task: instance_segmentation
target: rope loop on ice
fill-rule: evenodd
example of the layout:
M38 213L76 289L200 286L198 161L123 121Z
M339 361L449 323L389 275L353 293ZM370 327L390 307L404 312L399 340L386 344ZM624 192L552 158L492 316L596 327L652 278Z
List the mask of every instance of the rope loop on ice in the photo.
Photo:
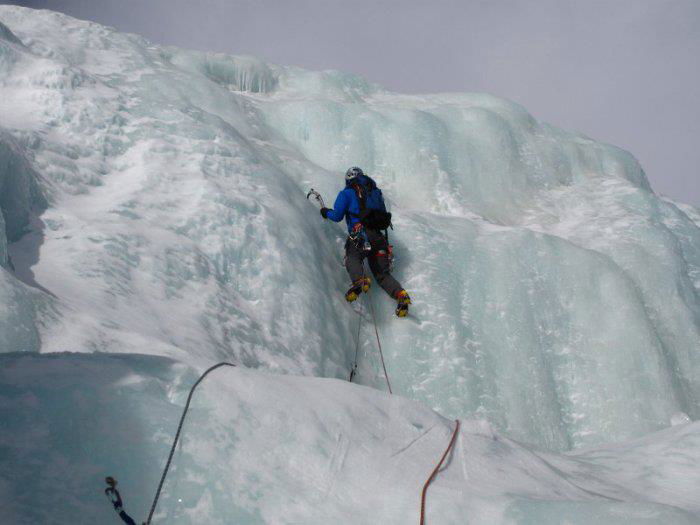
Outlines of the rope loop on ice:
M150 525L158 503L161 493L164 484L181 434L185 419L189 409L194 392L201 382L205 379L208 374L217 369L224 366L236 367L235 363L221 362L204 371L190 389L185 405L183 409L172 445L170 449L166 464L159 482L145 525ZM370 302L370 307L380 356L389 392L393 394L389 380L384 360L381 344L379 337L374 310ZM359 348L359 331L361 327L361 314L358 329L358 338L354 366L350 376L350 382L352 380L357 368L357 352Z
M163 472L145 525L151 525L152 517L155 511L161 492L164 483L170 467L172 460L190 404L194 392L197 387L209 373L218 368L225 366L236 367L236 365L228 362L221 362L211 367L204 372L194 384L191 388L184 408L179 422L173 443Z
M460 420L455 420L456 425L449 444L438 463L425 483L422 490L421 499L420 525L425 525L425 520L426 496L428 487L434 479L451 449L453 448L460 426Z
M181 434L185 419L189 409L194 392L199 384L205 379L208 374L217 369L225 366L236 367L236 365L228 362L220 362L204 371L190 389L176 432L162 475L159 482L155 496L150 509L148 517L144 525L150 525L161 494L162 489L171 465L175 450ZM437 475L445 460L453 447L460 428L460 421L455 419L455 427L450 441L442 456L423 486L421 497L420 525L425 525L426 496L428 487ZM380 355L390 393L392 393L391 388L385 366L380 343L373 310L370 303Z

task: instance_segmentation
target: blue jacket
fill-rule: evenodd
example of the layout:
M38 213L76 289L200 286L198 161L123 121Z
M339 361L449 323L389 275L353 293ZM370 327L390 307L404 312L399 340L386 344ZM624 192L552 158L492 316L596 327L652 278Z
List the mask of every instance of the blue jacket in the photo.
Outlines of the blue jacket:
M347 227L350 233L356 223L360 222L357 216L360 212L360 203L355 190L351 187L347 187L340 191L332 208L327 211L326 217L335 222L339 222L345 217Z
M328 210L326 217L335 222L340 222L345 217L348 230L351 234L354 225L360 222L359 218L356 216L360 214L360 203L357 195L350 182L346 182L346 188L340 191L335 201L333 208ZM361 175L356 181L363 187L369 189L376 188L376 184L373 179L365 175Z

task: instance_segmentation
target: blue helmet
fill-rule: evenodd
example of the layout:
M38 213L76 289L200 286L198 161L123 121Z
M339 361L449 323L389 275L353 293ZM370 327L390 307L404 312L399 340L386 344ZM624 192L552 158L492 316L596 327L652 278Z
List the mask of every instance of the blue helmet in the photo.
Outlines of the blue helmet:
M346 183L354 180L361 176L365 176L361 168L357 167L350 167L346 172L345 177Z

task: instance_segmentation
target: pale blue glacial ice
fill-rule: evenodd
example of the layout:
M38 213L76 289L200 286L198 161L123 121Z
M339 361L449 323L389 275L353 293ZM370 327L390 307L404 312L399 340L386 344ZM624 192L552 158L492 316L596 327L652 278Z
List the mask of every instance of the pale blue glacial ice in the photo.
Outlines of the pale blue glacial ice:
M184 524L325 523L418 523L421 487L450 440L455 424L417 402L334 379L274 375L253 370L224 368L211 373L195 395L153 523ZM196 377L192 370L167 358L130 354L29 354L0 356L0 417L12 431L3 435L0 463L0 498L3 502L3 519L10 523L119 523L100 491L104 474L116 475L127 510L138 521L147 515L187 390ZM486 421L462 420L454 450L427 495L427 520L433 524L693 524L700 513L699 485L700 423L685 423L636 440L561 455L529 448L500 434Z
M537 121L519 105L484 94L399 95L345 73L308 71L262 63L257 59L158 47L142 38L49 12L0 5L0 168L1 205L10 239L0 233L0 351L124 353L124 366L143 379L118 386L127 404L137 404L141 384L159 385L142 403L158 412L164 391L177 403L196 371L223 359L266 372L345 379L354 355L358 317L341 299L348 280L342 267L343 229L322 220L304 194L313 186L331 202L347 167L359 164L382 185L395 218L396 273L415 299L410 320L394 319L392 302L376 290L371 293L393 390L450 418L483 419L497 434L553 452L634 439L669 426L677 414L700 416L700 212L654 195L638 162L627 152ZM497 485L485 495L451 471L444 524L461 514L485 512L494 496L493 520L546 523L548 512L578 512L537 500L588 501L557 476L540 498L520 486ZM322 411L346 413L351 402L370 404L357 412L360 435L373 425L365 412L406 404L333 381L275 378L240 371L262 392L271 382L310 390L304 404L284 394L271 406L298 412L302 422ZM202 455L185 455L197 489L188 492L181 520L193 519L191 509L205 509L210 523L227 521L217 488L197 473L234 446L225 437L212 444L202 435ZM698 497L658 499L645 488L636 455L620 469L632 480L622 497L606 484L601 493L623 502L648 501L650 521L665 516L655 502L698 514ZM360 338L360 384L385 389L371 328L366 324ZM176 410L169 408L145 434L144 461L157 465ZM256 521L285 522L263 497L240 505ZM221 416L214 430L223 436L238 414L225 399L212 399L208 410ZM645 507L597 503L580 516L645 514ZM136 353L174 361L184 377L153 372ZM230 480L244 492L283 490L251 475ZM146 492L154 475L128 466L125 477ZM688 472L697 461L697 424L688 424ZM49 423L57 452L70 465L68 438ZM0 461L0 495L13 490L3 471L23 464ZM70 365L100 368L89 356L64 356ZM7 373L2 378L31 398L32 387ZM403 523L407 514L387 506L385 522ZM53 366L38 365L32 384L54 375ZM325 445L299 454L308 462L329 453ZM3 359L5 367L35 362L14 353ZM397 494L405 490L403 466L394 472ZM400 440L404 414L386 430ZM273 455L267 469L283 469L284 458ZM565 479L580 467L561 459ZM663 432L655 437L663 448L676 438ZM307 524L315 519L302 500L300 514ZM425 408L417 409L424 418L445 422ZM464 421L468 436L483 424ZM380 446L375 461L390 469ZM699 485L691 475L679 491ZM328 516L340 516L340 506L328 508ZM137 413L133 425L150 425ZM519 504L501 497L512 490ZM89 455L79 460L105 467ZM225 462L215 476L228 476ZM479 462L496 461L485 451ZM290 499L303 488L289 486ZM527 446L508 441L526 455ZM77 406L81 414L99 408Z

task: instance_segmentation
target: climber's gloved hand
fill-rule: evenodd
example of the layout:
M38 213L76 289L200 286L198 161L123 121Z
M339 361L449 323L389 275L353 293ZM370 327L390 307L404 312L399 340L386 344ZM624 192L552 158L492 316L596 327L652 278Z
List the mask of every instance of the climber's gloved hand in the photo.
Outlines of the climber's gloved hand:
M329 210L329 208L324 207L320 209L320 213L323 218L325 219L327 218L327 214Z

